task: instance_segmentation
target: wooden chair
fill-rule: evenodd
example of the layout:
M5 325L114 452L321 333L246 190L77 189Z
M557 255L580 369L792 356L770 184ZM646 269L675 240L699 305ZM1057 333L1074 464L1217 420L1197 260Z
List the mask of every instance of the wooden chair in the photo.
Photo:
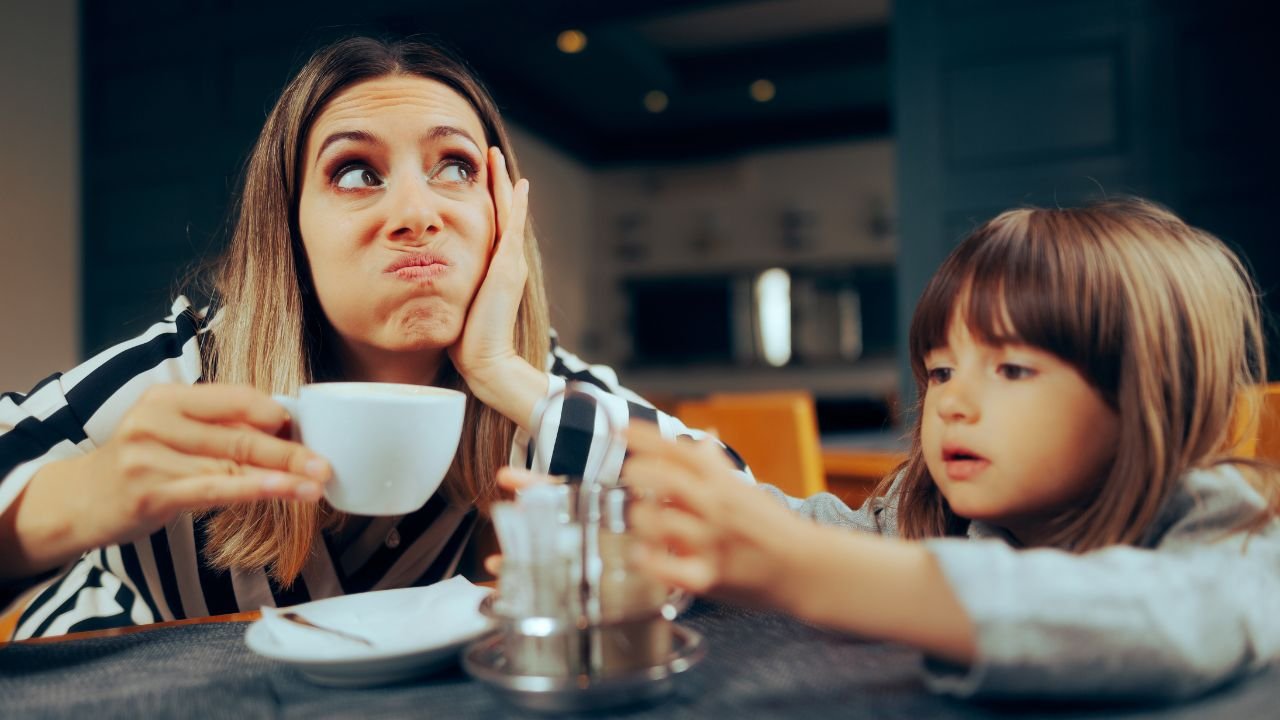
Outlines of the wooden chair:
M16 627L20 611L16 610L7 616L0 617L0 643L8 641L11 637Z
M783 391L778 392L715 394L703 399L684 401L677 405L675 415L688 426L713 432L742 456L758 480L775 486L787 494L796 497L804 497L827 490L813 397L806 391Z
M1280 463L1280 383L1271 383L1260 387L1254 392L1245 393L1239 399L1234 410L1230 443L1233 454Z

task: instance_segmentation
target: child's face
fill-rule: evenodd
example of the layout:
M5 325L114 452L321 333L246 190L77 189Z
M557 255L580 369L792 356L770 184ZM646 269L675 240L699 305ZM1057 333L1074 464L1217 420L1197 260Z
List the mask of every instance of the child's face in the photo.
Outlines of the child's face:
M1025 543L1033 543L1045 520L1055 517L1085 497L1105 476L1116 453L1119 417L1073 367L1043 350L1021 345L990 346L978 343L958 316L951 322L946 346L935 349L924 360L930 377L924 400L921 435L924 457L931 476L957 515L1002 526Z

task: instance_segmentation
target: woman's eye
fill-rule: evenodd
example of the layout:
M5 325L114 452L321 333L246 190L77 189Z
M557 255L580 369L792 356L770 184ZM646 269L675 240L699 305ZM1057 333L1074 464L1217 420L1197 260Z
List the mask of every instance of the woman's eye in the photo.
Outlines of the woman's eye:
M1003 377L1010 380L1019 380L1031 377L1036 373L1032 369L1024 366L1006 363L1001 365L997 368L997 372Z
M937 384L947 382L950 378L951 372L951 368L947 367L937 367L928 370L927 377L929 384Z
M446 162L437 171L434 178L447 183L465 184L469 184L475 181L476 174L472 166L464 162L454 160Z
M357 165L345 168L339 171L336 177L335 183L340 189L352 190L376 187L380 186L382 182L377 173L367 167Z

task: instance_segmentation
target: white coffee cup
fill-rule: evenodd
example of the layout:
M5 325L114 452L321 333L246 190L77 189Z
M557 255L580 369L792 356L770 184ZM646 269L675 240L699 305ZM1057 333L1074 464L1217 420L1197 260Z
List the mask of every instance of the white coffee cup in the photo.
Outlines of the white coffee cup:
M463 421L466 397L462 392L436 387L386 383L341 382L304 385L296 397L274 396L292 415L294 438L329 461L334 472L324 496L335 509L362 515L400 515L419 509L440 486L456 453Z

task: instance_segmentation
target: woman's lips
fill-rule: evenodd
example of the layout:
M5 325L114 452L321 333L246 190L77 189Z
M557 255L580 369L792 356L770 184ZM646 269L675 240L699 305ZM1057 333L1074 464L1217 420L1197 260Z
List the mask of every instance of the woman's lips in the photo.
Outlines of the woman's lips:
M408 266L396 269L390 273L400 279L412 281L418 281L432 278L444 272L448 267L442 263L428 265Z
M393 260L386 268L385 272L403 280L414 281L420 281L436 277L445 271L449 265L443 258L429 253L407 253Z

